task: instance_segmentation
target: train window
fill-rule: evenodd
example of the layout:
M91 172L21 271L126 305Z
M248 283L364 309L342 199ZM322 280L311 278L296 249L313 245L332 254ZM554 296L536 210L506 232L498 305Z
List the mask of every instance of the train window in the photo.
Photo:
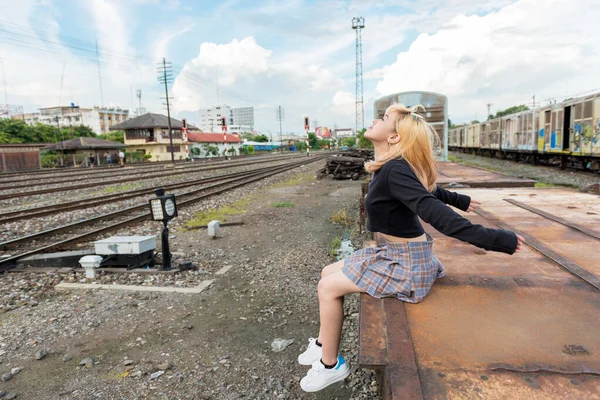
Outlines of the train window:
M583 118L585 119L592 118L592 101L590 100L591 101L587 101L584 103L583 114Z
M579 120L582 119L582 108L583 108L581 103L579 103L574 105L575 110L574 114L574 118L575 120Z

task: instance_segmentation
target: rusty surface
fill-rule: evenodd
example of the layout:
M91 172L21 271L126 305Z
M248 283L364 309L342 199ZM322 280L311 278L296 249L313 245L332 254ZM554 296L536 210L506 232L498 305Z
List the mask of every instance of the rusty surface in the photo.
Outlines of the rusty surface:
M467 185L473 188L489 188L496 187L500 188L515 187L532 187L536 184L534 180L518 178L503 174L488 171L474 167L459 164L450 162L437 162L439 177L438 175L437 183L442 186L454 183L462 185Z
M473 246L442 235L426 224L426 230L435 237L434 252L446 269L446 277L438 280L425 300L418 304L397 303L406 311L406 322L398 321L393 335L388 332L386 339L409 356L398 363L407 362L413 348L423 399L556 399L575 398L600 399L600 291L565 268L565 262L571 263L593 277L600 274L600 240L584 232L600 226L600 199L595 196L564 189L517 188L513 189L456 189L482 202L482 215L458 211L475 223L494 228L498 225L523 233L529 244L520 253L513 255L484 251ZM552 219L506 201L508 197L557 218ZM405 388L394 380L393 369L389 367L386 376L388 388ZM402 331L409 326L412 346L407 345ZM583 229L574 230L573 225Z
M511 199L503 199L512 204L547 218L584 233L597 239L600 239L600 232L595 231L586 227L576 224L554 215L537 208L515 200Z
M377 369L388 364L387 351L387 345L385 329L385 319L382 302L362 292L361 296L359 318L359 364L364 367L373 368Z

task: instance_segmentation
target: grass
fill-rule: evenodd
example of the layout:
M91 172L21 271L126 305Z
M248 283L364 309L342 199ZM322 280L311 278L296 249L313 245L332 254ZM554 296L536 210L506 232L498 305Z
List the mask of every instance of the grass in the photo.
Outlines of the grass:
M280 202L276 202L272 203L272 206L278 208L286 208L295 207L295 204L293 203L282 201L278 201Z
M330 257L334 257L338 254L338 250L340 249L342 240L341 236L337 236L332 239L332 240L329 246L329 253Z
M186 226L190 228L204 226L214 220L218 220L221 222L227 222L229 217L245 213L247 207L251 202L252 198L244 198L232 204L199 212L191 219L186 222Z
M303 173L295 176L287 181L274 185L272 186L275 188L279 188L286 187L295 186L301 183L316 181L316 178L314 173Z
M337 224L343 225L347 227L350 226L351 222L351 218L347 215L346 209L343 209L338 211L333 214L329 221L332 223Z
M133 189L137 187L135 184L121 184L123 185L119 185L109 186L104 189L103 192L108 194L117 192L126 191Z
M566 184L554 184L546 182L541 181L537 181L535 184L536 189L537 188L565 188L576 189L580 188L576 185Z
M538 188L542 188L557 187L557 185L552 184L544 182L536 182L534 187Z

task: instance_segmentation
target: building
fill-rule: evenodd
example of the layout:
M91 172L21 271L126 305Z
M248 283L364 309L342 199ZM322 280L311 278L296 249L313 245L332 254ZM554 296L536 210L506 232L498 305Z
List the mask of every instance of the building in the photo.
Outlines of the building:
M106 152L110 156L112 165L118 165L119 160L118 155L118 151L124 149L124 144L119 142L105 140L89 137L81 137L63 141L43 147L42 150L53 150L60 154L62 159L62 165L67 166L89 166L89 159L90 153L95 158L95 165L107 165L107 157L104 156Z
M42 167L40 155L40 149L48 144L28 144L0 144L0 171L4 172L13 171L21 171L36 170Z
M232 116L232 125L242 127L248 127L247 132L251 132L254 127L254 111L253 107L244 107L240 108L234 108L231 110Z
M128 152L140 152L144 155L151 155L149 161L165 161L170 160L172 150L176 160L182 159L186 157L184 143L181 130L182 124L180 120L171 118L173 148L171 149L168 124L168 117L164 115L151 113L146 114L130 119L117 125L110 126L110 130L121 130L125 132L124 141ZM197 127L187 124L190 131L197 130Z
M355 137L354 129L350 128L337 128L339 129L334 129L333 133L333 137L340 139L343 138L351 137Z
M67 128L70 126L75 126L84 125L90 127L95 134L104 134L108 132L111 126L115 125L127 120L129 115L129 111L118 107L104 107L82 108L73 104L70 106L60 106L43 108L37 113L29 113L23 114L23 119L27 124L32 125L39 123L56 126L61 128Z
M228 132L252 132L254 128L254 112L253 107L233 108L226 105L220 105L215 107L200 109L199 112L200 119L199 126L200 130L207 132L213 132L221 130L222 121L221 123L222 116L226 118L227 128Z
M242 139L235 135L230 134L226 134L227 142L224 142L224 133L217 133L197 132L189 132L189 138L190 151L194 158L203 158L217 156L222 156L226 148L227 148L229 156L230 155L239 155L239 150L242 146ZM216 147L218 155L213 154L211 153L207 154L208 146ZM230 152L231 147L235 150L234 154Z

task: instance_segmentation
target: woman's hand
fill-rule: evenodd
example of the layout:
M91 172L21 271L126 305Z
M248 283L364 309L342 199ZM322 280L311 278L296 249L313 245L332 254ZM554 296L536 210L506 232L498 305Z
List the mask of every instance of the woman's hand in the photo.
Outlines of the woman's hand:
M515 252L516 253L520 251L524 245L525 243L525 241L523 237L517 234L517 236L516 234L518 240L517 242L517 246Z
M478 201L471 199L470 205L469 206L467 212L475 211L475 209L479 207L482 203Z

